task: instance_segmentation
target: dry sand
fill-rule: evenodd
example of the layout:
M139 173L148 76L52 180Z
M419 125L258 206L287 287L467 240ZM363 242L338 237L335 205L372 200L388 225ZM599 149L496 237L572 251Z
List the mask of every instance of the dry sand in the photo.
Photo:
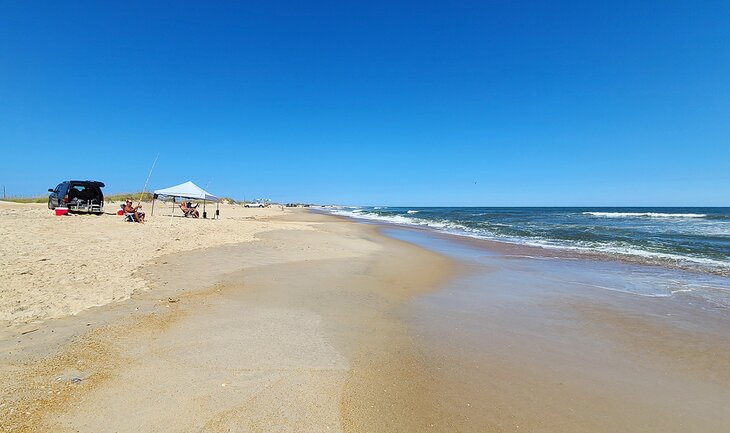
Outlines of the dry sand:
M117 215L77 215L57 217L43 204L20 204L0 201L0 274L4 278L0 289L0 323L17 323L70 315L91 307L126 299L134 292L148 289L145 282L133 272L156 257L231 243L249 242L255 240L258 234L272 230L312 230L312 225L291 221L278 221L273 217L285 215L288 211L275 207L259 209L245 209L239 206L222 205L220 221L184 218L169 219L169 207L161 209L158 201L156 215L148 219L146 224L126 223ZM119 206L107 202L107 212L114 212ZM150 204L143 204L145 210L149 215Z

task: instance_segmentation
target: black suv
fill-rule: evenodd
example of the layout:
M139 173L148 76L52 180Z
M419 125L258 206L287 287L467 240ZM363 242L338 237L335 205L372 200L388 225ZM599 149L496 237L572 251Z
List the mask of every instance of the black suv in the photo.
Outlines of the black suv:
M104 198L103 193L101 188L105 186L104 183L96 181L84 181L72 180L62 182L53 189L48 190L51 194L49 195L48 204L49 209L54 209L57 207L66 207L73 212L82 212L99 214L103 214Z

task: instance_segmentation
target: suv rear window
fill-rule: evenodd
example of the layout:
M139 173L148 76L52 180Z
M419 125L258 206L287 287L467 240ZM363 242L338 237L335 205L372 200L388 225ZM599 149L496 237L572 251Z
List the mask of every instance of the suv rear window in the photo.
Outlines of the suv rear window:
M98 186L94 185L84 184L71 184L68 193L69 199L77 198L83 200L100 200L102 196L101 190Z

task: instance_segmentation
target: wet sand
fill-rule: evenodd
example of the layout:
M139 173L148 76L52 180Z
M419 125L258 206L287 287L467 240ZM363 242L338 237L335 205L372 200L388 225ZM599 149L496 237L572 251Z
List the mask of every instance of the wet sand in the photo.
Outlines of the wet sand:
M445 236L359 224L332 216L298 213L289 216L294 222L312 224L313 230L267 232L257 241L162 257L137 273L151 288L123 302L85 311L76 316L46 321L29 334L2 334L0 427L4 431L154 432L158 431L445 432L727 432L730 422L725 407L730 398L730 319L725 309L691 296L651 297L602 289L586 282L630 281L636 268L563 258L535 258Z
M520 254L507 256L472 241L462 242L459 237L431 236L411 230L387 230L389 234L454 257L463 263L462 274L451 280L438 291L421 296L398 311L421 372L416 376L429 378L429 390L435 390L424 403L431 407L418 417L420 425L390 409L368 418L394 421L380 424L372 431L431 431L628 432L717 432L730 430L730 415L725 409L730 397L730 317L726 308L681 293L670 297L650 297L587 286L585 282L605 271L605 262L528 258ZM634 268L620 263L613 278L620 288L623 279L631 279ZM410 353L402 361L389 359L390 365L409 364L414 355ZM421 390L416 389L407 399L420 399ZM556 269L563 279L555 279Z

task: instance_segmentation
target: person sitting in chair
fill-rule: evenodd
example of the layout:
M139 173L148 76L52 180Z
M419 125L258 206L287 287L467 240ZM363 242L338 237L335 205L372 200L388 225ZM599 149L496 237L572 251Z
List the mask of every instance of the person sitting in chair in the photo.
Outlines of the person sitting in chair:
M191 202L183 202L180 204L180 208L183 212L185 217L191 217L198 218L199 214L196 208L192 206Z
M137 210L142 207L140 205L136 206L136 207L132 205L132 199L127 199L123 208L124 213L132 215L135 222L144 223L145 213Z
M195 218L199 218L199 211L197 210L198 204L193 204L192 202L188 201L186 205L189 210L191 211L191 216L192 214Z

